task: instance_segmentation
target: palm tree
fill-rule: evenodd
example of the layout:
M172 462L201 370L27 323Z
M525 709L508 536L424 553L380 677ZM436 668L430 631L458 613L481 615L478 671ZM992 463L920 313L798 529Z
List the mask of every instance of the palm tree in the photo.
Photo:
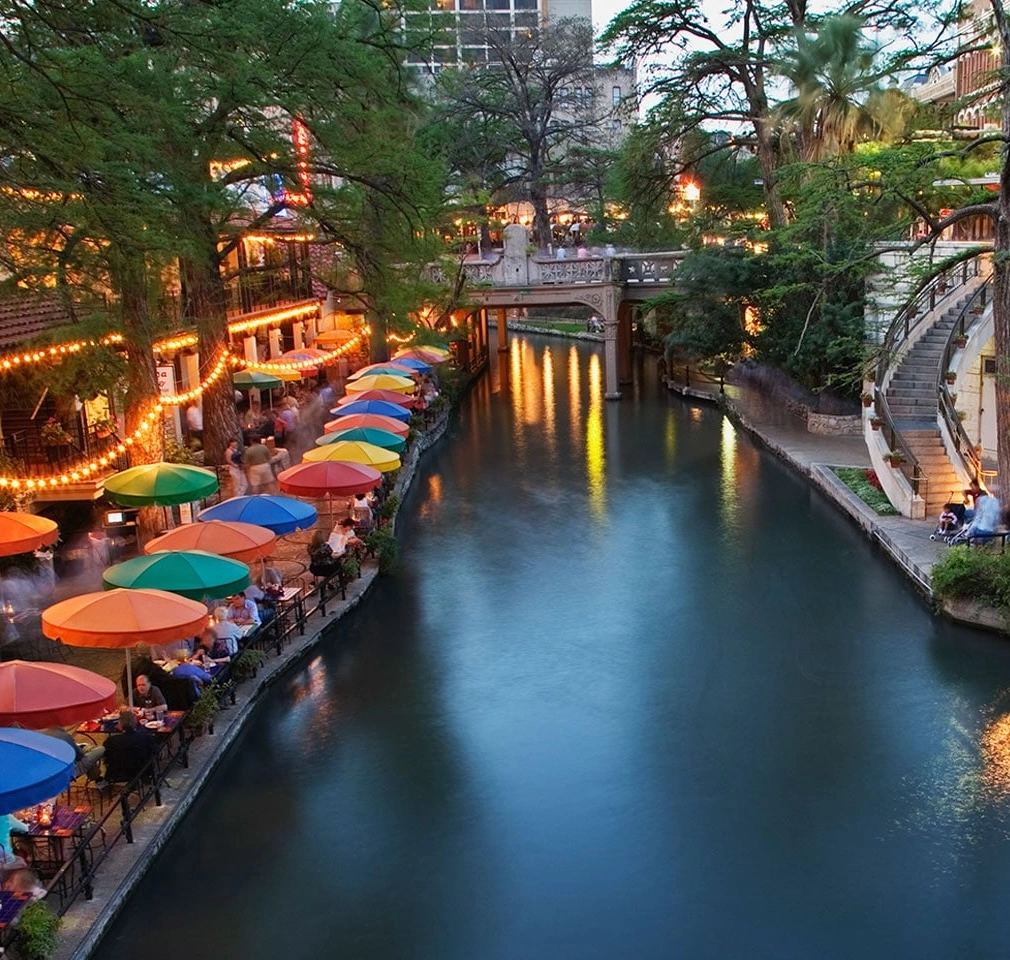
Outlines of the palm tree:
M862 18L846 14L824 17L813 34L801 29L793 33L794 46L780 54L778 72L793 86L794 96L778 105L777 111L782 122L784 136L793 143L801 160L810 162L841 153L851 153L858 141L868 139L892 139L902 131L912 106L912 102L895 88L881 88L880 81L888 74L877 66L879 46L865 41Z

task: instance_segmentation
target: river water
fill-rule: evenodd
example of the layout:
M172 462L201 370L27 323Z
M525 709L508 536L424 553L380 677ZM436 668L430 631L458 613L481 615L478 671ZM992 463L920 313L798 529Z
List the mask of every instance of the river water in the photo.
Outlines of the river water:
M401 514L402 570L381 582L323 646L269 695L98 951L101 960L150 957L486 960L540 958L1006 957L1010 888L1010 647L996 638L935 621L899 575L819 494L743 436L716 410L683 403L658 391L650 363L619 404L604 401L602 354L593 346L532 337L515 340L468 400L450 437L427 456Z

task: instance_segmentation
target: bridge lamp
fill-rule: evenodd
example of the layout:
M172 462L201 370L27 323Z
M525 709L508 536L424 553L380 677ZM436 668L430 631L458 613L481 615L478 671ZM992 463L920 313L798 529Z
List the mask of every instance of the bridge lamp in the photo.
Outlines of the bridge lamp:
M690 204L695 204L700 200L701 194L700 188L694 181L688 181L683 188L682 194L685 201Z

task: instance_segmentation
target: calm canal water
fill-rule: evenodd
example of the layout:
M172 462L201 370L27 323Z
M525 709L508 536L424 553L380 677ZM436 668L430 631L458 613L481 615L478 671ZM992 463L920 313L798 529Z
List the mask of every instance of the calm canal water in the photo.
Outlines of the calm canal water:
M1006 956L1010 885L1010 645L933 619L900 577L835 510L780 464L757 449L719 413L659 394L650 364L619 405L604 402L602 356L591 346L531 338L517 340L466 404L452 438L428 455L402 514L403 570L381 583L314 658L271 693L100 949L101 960L128 960L168 950L175 957L483 960L542 958L992 958Z

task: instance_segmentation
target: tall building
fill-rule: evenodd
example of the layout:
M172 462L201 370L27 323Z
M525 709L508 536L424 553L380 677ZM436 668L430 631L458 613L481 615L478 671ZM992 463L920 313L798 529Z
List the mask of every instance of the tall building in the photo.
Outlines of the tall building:
M411 56L407 62L418 68L426 68L434 75L447 66L494 63L495 56L487 42L488 30L507 30L513 33L537 31L543 24L569 18L580 18L592 22L592 0L432 0L428 11L408 15L407 27L418 36L432 38L428 56Z

